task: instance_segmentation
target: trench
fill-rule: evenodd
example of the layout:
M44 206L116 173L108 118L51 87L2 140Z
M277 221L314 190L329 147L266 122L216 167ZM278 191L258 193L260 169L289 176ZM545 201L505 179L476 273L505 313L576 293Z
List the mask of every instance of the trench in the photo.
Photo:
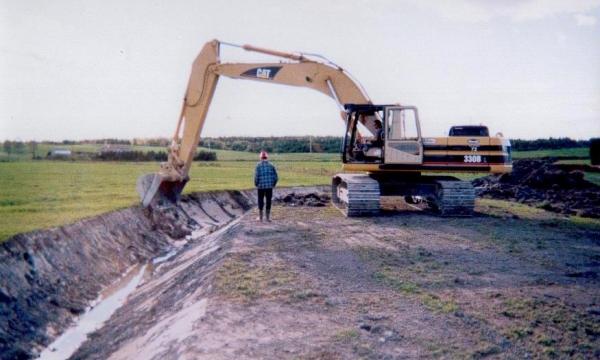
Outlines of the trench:
M166 262L178 252L183 251L187 242L200 240L206 235L223 228L255 207L255 190L196 193L184 196L176 207L150 212L139 205L76 222L66 226L16 235L0 245L0 357L4 360L38 358L41 354L43 359L66 359L86 337L95 330L124 302L129 292L133 291L142 279L145 270L161 262ZM275 188L274 199L281 199L291 193L308 193L316 191L327 191L328 187L295 188Z
M64 360L69 358L87 338L88 334L101 327L105 321L109 319L116 310L121 307L127 296L133 292L142 279L148 265L137 265L124 276L124 281L120 281L115 284L116 290L100 298L93 308L78 319L76 325L70 328L44 350L41 353L39 357L42 360Z

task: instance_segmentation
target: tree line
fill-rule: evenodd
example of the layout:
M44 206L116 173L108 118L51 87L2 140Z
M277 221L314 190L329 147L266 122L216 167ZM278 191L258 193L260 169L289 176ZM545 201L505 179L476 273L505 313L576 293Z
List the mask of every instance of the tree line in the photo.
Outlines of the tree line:
M18 141L7 141L2 142L1 150L10 157L15 156L19 157L27 155L31 155L31 159L40 160L47 157L56 160L76 159L83 160L112 161L134 161L138 162L149 161L167 161L168 156L166 151L133 151L135 150L125 151L122 150L116 151L84 152L85 151L73 151L68 155L63 154L53 155L51 151L43 155L39 150L39 144L59 146L60 145L82 145L91 143L73 142L68 141L59 143L53 142L44 142L40 143L33 141L26 142ZM193 159L195 161L217 161L217 155L215 151L198 150ZM130 145L131 143L122 142L118 145ZM29 149L28 153L25 149ZM100 143L105 144L105 142Z
M325 136L314 137L308 136L295 137L293 136L287 136L285 137L229 137L205 138L200 140L199 146L211 149L241 151L256 153L264 150L268 152L281 153L337 153L341 151L342 141L341 137Z
M310 152L321 153L339 153L342 145L342 138L338 137L306 137L228 137L210 138L200 139L199 146L206 148L224 150L245 151L255 153L265 149L267 152L286 153L306 153ZM567 137L561 138L555 138L551 137L546 139L525 140L521 139L511 139L512 151L527 151L550 150L577 148L590 148L590 140L574 140Z
M133 161L137 162L150 161L167 161L168 157L167 152L160 151L158 152L150 151L146 152L138 151L130 151L128 152L104 152L99 154L95 154L94 159L102 161ZM195 161L216 161L217 157L216 152L201 150L196 153L193 159Z
M547 139L526 140L516 139L511 139L511 146L513 151L526 151L549 150L580 148L590 148L590 140L575 140L568 138L553 138L551 137Z
M263 150L275 153L339 153L343 142L340 137L327 136L315 137L306 136L298 137L288 136L286 137L228 137L206 138L201 139L198 145L210 151L199 151L196 158L208 161L216 161L216 154L210 150L230 150L257 153ZM129 140L107 139L53 142L47 141L42 142L30 141L26 142L5 140L2 144L2 151L9 156L22 156L26 153L34 158L42 158L47 154L39 154L39 144L58 146L65 145L107 144L132 146L138 145L162 147L166 148L172 140L165 138L156 138L154 139L139 139ZM551 150L577 148L590 148L590 140L574 140L567 137L563 138L551 138L545 139L528 140L516 139L511 139L512 151L519 151ZM166 151L129 151L127 152L110 152L98 154L86 154L99 160L152 161L165 161L167 156Z

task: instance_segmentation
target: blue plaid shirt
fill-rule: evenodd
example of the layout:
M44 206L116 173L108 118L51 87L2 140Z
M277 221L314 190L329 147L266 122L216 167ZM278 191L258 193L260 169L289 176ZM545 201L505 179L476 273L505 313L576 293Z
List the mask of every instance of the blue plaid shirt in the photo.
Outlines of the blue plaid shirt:
M278 176L277 171L275 166L266 160L264 160L257 164L254 175L254 180L255 186L259 189L266 189L275 187L278 181Z

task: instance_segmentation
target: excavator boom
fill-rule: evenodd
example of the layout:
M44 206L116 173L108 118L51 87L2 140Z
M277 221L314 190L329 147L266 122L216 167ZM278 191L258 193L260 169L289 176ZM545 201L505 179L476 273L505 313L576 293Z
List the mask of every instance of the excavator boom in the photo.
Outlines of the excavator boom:
M279 52L246 45L239 47L247 51L257 52L287 60L286 61L259 63L221 63L219 56L220 45L231 45L214 40L207 43L193 62L191 72L175 134L168 150L168 161L161 164L161 169L155 174L142 175L137 181L136 188L145 207L156 205L173 203L178 199L189 177L189 171L199 142L202 129L220 76L224 76L235 79L244 79L311 88L333 98L336 102L340 111L342 120L347 119L343 105L348 103L371 104L370 100L363 89L349 74L339 67L329 62L316 60L303 55Z

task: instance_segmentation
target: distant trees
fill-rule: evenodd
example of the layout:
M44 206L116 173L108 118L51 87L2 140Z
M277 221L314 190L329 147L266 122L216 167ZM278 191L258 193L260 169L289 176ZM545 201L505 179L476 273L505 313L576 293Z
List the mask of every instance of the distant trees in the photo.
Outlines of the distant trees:
M105 161L134 161L138 162L151 161L167 161L167 152L156 152L152 151L144 152L140 151L114 152L108 151L97 154L94 158L98 160Z
M94 144L102 144L121 145L132 145L132 141L124 139L119 139L105 138L107 139L89 140L85 140L85 143Z
M12 141L7 140L3 142L2 147L3 151L8 155L10 156L12 152L13 147L12 146Z
M137 162L156 161L167 161L168 157L167 153L163 151L156 152L152 151L145 152L139 151L130 151L126 152L103 152L96 155L92 159L103 161L133 161ZM215 152L200 150L193 159L195 161L217 161L217 156Z
M11 141L7 140L3 142L2 147L3 151L8 155L16 154L18 157L22 156L24 152L25 146L24 142L20 141Z
M131 145L132 142L128 140L101 139L99 140L92 140L78 141L66 140L59 142L44 141L44 142L29 141L25 143L21 141L14 141L6 140L0 144L0 152L4 152L8 157L3 160L8 161L15 156L20 157L25 154L31 154L31 159L43 159L40 155L40 145L45 145L60 146L61 148L70 149L70 146L77 145L102 144L119 145ZM52 156L53 160L69 159L74 160L124 161L134 161L138 162L151 161L167 161L168 156L166 151L119 151L119 147L115 147L117 151L101 151L100 153L85 151L72 151L73 156ZM217 161L217 152L201 150L194 156L194 161ZM147 146L151 146L151 144L162 147L166 149L168 140L166 139L151 139L143 142ZM139 141L137 145L141 145L142 141Z
M590 146L589 140L573 140L569 138L551 138L545 139L528 140L514 139L510 139L513 152L514 151L524 151L547 150L565 149L576 148L586 148Z
M217 157L216 152L215 152L200 150L193 159L195 161L217 161Z
M30 141L26 143L28 144L26 145L30 148L32 155L32 159L36 159L37 158L36 155L38 148L38 143L35 141Z
M160 147L164 147L164 148L168 147L171 143L172 139L166 138L154 138L150 139L133 139L132 144L133 145L147 146Z
M342 138L330 136L315 137L305 136L288 136L286 137L232 137L202 138L199 142L199 146L210 150L200 150L193 159L199 161L213 161L217 160L217 153L211 150L228 150L258 153L262 150L272 153L338 153L342 145ZM0 150L8 156L2 160L4 161L30 154L33 159L40 159L40 145L60 146L66 148L76 145L100 144L145 146L165 149L165 151L135 151L109 152L100 154L92 153L75 152L75 159L82 159L106 161L167 161L166 149L170 144L172 140L167 138L155 138L153 139L136 139L130 140L109 139L87 140L78 141L66 140L59 142L46 141L42 142L30 141L26 142L5 140L1 145ZM511 139L512 151L521 151L552 150L578 148L590 148L590 140L575 140L568 138L551 138L545 139L528 140L516 139ZM46 146L41 149L49 149Z
M85 140L72 141L74 140L64 140L59 143L47 142L47 143L67 145L75 145L96 144L100 144L123 145L132 145L132 141L124 139L108 138L103 139Z
M205 138L200 140L199 146L211 149L242 151L257 153L263 150L276 153L307 153L311 152L320 153L336 153L340 151L343 140L339 137L309 137L311 136L295 137L290 136L288 137L231 137Z
M256 153L266 149L267 152L284 153L306 153L310 152L319 153L336 153L340 151L342 144L342 138L338 137L311 137L307 136L299 137L293 137L232 137L204 138L200 140L199 146L206 148L224 150L243 151ZM513 151L551 150L570 148L585 148L589 147L589 140L573 140L569 138L551 138L545 139L527 140L515 139L511 139L511 143Z

